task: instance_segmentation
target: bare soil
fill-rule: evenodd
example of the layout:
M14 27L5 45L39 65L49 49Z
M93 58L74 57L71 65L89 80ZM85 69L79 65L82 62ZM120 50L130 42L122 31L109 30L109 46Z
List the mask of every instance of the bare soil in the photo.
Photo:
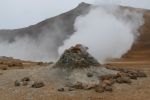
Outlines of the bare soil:
M111 61L106 65L109 66L115 66L123 68L136 69L144 71L149 76L146 78L140 78L137 80L132 80L132 84L117 84L113 85L113 91L111 92L97 93L93 90L79 90L69 91L66 87L64 92L60 92L56 90L60 87L57 84L57 82L61 82L55 77L51 76L50 71L52 65L38 65L39 63L28 62L28 66L30 66L30 67L26 67L19 69L15 67L7 70L0 70L0 100L149 100L150 96L150 84L149 86L150 80L150 60L145 59L145 60L125 60L121 59L123 60L117 60ZM32 88L27 86L15 87L14 83L16 79L17 80L27 76L35 80L42 80L45 82L45 86L41 88ZM26 66L27 66L27 62L23 62Z

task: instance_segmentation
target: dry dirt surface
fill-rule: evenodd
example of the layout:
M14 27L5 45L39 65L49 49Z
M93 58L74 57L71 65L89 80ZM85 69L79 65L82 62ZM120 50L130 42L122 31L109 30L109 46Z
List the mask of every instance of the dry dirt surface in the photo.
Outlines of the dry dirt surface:
M56 80L60 78L52 76L51 76L50 72L51 68L52 65L42 66L34 65L34 67L29 67L21 69L16 69L4 70L0 70L1 75L0 76L0 100L149 100L150 96L150 84L149 86L150 80L150 63L149 61L141 62L132 61L128 62L121 61L113 62L115 61L111 62L106 66L112 66L116 65L121 68L125 67L131 69L136 69L141 70L147 73L148 77L146 78L140 78L137 80L132 80L132 84L117 84L113 85L113 91L111 92L97 93L93 90L80 90L68 91L66 87L64 92L60 92L56 90L60 87L57 84L61 83L61 80ZM33 88L26 86L15 87L14 83L15 81L16 80L21 79L24 77L29 77L34 80L40 80L44 81L45 86L41 88Z

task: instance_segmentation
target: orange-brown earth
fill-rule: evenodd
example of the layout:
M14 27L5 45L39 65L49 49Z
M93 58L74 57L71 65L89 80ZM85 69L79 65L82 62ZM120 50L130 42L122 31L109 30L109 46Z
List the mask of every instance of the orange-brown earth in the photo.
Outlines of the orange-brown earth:
M113 65L124 66L128 65L127 66L131 65L132 66L137 66L137 64L140 66L147 66L147 68L150 64L150 11L143 11L145 12L144 15L144 22L145 22L143 26L139 29L140 35L137 39L135 43L129 52L123 56L123 58L115 60L114 60L110 62Z

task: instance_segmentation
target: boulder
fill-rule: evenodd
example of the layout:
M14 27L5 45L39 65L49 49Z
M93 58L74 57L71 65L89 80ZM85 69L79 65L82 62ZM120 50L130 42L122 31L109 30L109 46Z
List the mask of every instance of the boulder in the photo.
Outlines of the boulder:
M21 85L19 80L16 80L14 85L16 86L20 86Z

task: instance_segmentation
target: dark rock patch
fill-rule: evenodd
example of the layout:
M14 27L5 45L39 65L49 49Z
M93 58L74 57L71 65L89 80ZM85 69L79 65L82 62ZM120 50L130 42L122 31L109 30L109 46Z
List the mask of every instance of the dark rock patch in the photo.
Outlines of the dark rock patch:
M32 88L40 88L45 86L45 84L41 81L35 81L33 85L32 84Z
M56 89L60 92L62 92L66 89L62 88Z

